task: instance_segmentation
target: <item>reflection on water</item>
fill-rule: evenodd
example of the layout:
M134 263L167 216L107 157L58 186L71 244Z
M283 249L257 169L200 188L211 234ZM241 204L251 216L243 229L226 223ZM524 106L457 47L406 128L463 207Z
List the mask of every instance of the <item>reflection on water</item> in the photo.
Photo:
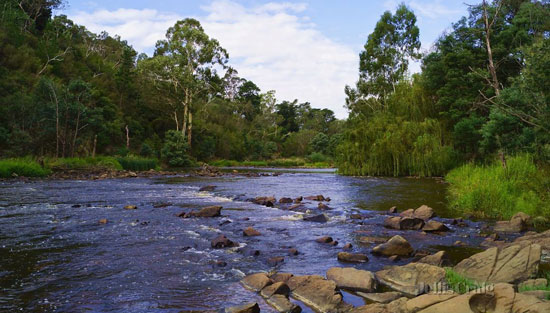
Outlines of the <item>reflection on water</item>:
M241 287L237 282L247 273L275 270L266 262L271 257L282 256L286 259L276 270L301 274L324 274L328 268L335 266L350 266L338 263L336 256L344 243L353 243L355 252L370 253L371 245L358 243L361 236L391 236L398 233L409 239L415 248L435 251L434 245L448 246L458 239L476 247L482 239L476 235L478 226L475 222L462 229L455 228L446 236L388 230L381 226L386 216L379 211L395 205L401 210L426 204L435 208L440 216L450 216L445 207L445 185L432 179L394 178L362 178L337 176L333 171L319 170L283 171L280 176L252 177L227 176L214 178L180 177L151 179L146 178L82 181L0 182L0 289L0 311L121 312L177 312L206 311L257 300L265 312L273 312L261 299ZM328 223L322 224L302 221L300 212L263 207L245 200L257 196L294 197L322 194L331 198ZM183 219L176 217L180 212L209 205L221 205L223 218ZM210 248L210 241L221 233L240 244L240 248L217 250ZM387 259L369 256L370 261L355 267L370 270L377 270L390 263ZM318 245L313 239L328 234L341 243L338 247ZM256 237L243 237L242 230L251 225L263 235ZM363 301L352 294L345 294L345 299L357 306ZM345 216L357 212L364 214L365 220L348 220ZM217 185L214 192L199 192L199 188L206 185ZM305 203L313 213L317 212L317 202ZM138 210L123 210L123 205L137 204ZM301 252L296 256L288 255L289 246ZM107 224L98 223L103 218L108 220ZM167 204L162 207L153 207L159 203Z

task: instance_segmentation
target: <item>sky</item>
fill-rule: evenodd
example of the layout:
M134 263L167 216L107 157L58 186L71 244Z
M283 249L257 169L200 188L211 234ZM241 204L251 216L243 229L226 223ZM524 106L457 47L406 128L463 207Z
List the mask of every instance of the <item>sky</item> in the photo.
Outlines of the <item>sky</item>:
M67 6L55 14L64 14L77 23L96 33L106 31L111 35L119 35L138 51L152 55L156 41L164 38L167 29L178 20L190 17L198 19L209 36L218 40L229 53L229 64L238 71L239 76L255 82L263 91L275 90L278 101L296 99L300 102L310 102L312 107L332 109L338 118L347 118L344 89L345 85L354 85L358 77L359 54L383 12L387 10L394 11L398 4L403 2L413 10L417 17L423 51L429 51L436 39L462 16L467 15L467 7L463 1L447 0L338 0L306 0L302 1L252 0L153 0L68 0ZM418 72L421 64L415 63L410 66L410 72Z

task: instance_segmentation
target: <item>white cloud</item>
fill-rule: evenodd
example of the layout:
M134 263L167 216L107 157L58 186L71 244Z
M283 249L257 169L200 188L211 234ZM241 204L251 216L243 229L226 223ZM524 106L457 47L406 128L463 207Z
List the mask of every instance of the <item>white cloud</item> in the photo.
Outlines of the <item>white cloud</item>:
M332 109L340 119L346 117L347 113L343 106L345 102L344 88L346 84L354 84L357 78L358 56L352 48L336 42L322 34L304 13L307 8L305 3L269 3L253 7L245 7L235 2L227 0L217 0L202 8L206 16L198 17L206 31L210 36L219 40L221 45L229 52L231 65L237 69L240 76L253 81L264 91L276 90L278 100L290 100L297 99L302 102L309 101L313 107ZM134 46L138 51L151 53L157 40L164 38L166 29L184 17L171 13L164 13L151 9L138 10L122 8L114 11L100 10L90 13L80 11L70 17L76 22L84 25L93 32L100 32L105 30L111 34L117 34Z
M119 35L123 40L127 40L135 49L141 52L146 52L150 54L153 50L157 40L164 38L167 29L175 24L175 22L182 17L172 13L161 13L156 10L150 9L145 9L141 10L120 8L114 11L103 10L99 10L89 13L83 11L79 11L69 17L77 23L83 25L93 32L97 33L105 31L112 35Z

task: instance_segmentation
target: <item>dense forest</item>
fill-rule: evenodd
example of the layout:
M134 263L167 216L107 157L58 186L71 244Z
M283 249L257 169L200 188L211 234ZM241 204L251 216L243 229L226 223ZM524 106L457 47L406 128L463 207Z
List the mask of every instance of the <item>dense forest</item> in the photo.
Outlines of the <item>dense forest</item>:
M206 34L197 20L183 19L167 30L165 39L158 41L153 57L138 53L124 39L104 33L94 34L62 15L53 16L52 11L65 4L60 0L7 0L0 8L0 157L41 156L60 158L105 155L132 155L162 159L170 166L189 166L194 160L207 161L215 159L250 160L295 157L307 157L316 162L330 160L340 139L343 122L336 119L332 110L312 108L308 102L276 100L274 91L262 92L254 82L239 77L237 70L229 66L229 55L217 41Z
M431 176L444 174L453 167L469 161L482 162L499 159L505 167L508 156L529 152L537 161L550 161L550 1L496 0L490 3L486 1L469 7L469 15L454 23L449 31L442 34L428 53L420 54L419 31L414 13L404 5L399 6L394 14L386 12L377 23L360 56L359 77L356 87L346 87L347 105L350 113L345 132L345 140L339 148L339 170L345 174L398 176L405 175ZM407 72L410 60L421 60L422 72L411 76Z
M140 54L121 38L104 33L94 34L62 15L54 16L51 12L64 4L62 0L7 0L0 8L0 156L5 158L25 156L70 157L92 157L98 155L132 155L162 159L169 166L189 166L195 161L230 160L264 160L292 157L305 157L314 162L333 160L341 173L350 175L423 176L445 175L449 170L468 162L490 162L497 159L505 166L509 157L525 153L538 162L550 161L550 1L497 0L469 6L469 15L460 19L444 32L427 53L422 53L415 13L402 3L394 12L384 12L360 53L359 76L356 86L345 86L349 116L346 121L337 120L331 110L314 108L307 102L277 100L274 91L261 91L254 82L238 76L237 69L231 68L228 52L193 19L181 20L167 30L165 38L157 42L154 56ZM409 62L421 61L421 72L410 76Z

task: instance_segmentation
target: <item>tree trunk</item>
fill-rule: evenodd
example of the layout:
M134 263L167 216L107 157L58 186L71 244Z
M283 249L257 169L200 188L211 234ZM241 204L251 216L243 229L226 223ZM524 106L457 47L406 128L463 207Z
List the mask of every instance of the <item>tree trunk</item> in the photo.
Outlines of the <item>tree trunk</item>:
M182 132L184 139L186 134L187 129L188 113L188 104L186 103L185 102L184 107L183 121L182 128Z
M189 110L189 113L188 127L187 134L189 150L191 148L192 144L192 114Z
M92 158L95 158L96 153L97 139L97 135L94 135L93 145L92 154Z
M71 156L72 157L74 157L75 153L76 140L78 135L79 128L80 116L80 111L77 115L76 125L74 134L72 143Z
M130 142L129 131L128 125L125 126L126 134L126 147L129 151L130 146Z
M485 40L488 57L488 62L489 62L488 66L492 79L492 87L494 88L496 96L500 96L500 86L496 72L496 68L494 64L492 52L490 39L491 31L492 26L495 20L499 10L498 7L492 22L489 22L486 0L483 0L483 12L485 27Z

